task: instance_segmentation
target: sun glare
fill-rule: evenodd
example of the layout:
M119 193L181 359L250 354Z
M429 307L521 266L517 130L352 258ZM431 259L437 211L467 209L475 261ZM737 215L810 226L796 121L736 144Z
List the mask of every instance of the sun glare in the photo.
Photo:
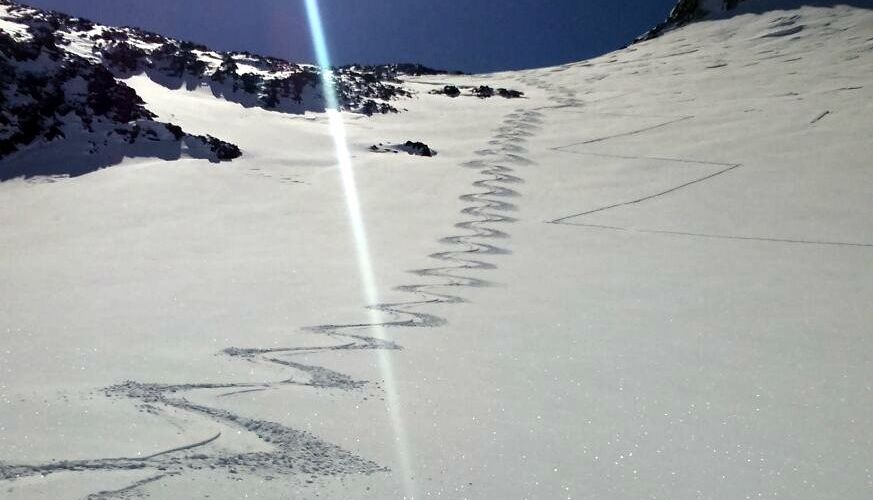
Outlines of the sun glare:
M333 139L346 205L348 218L353 237L364 300L371 305L379 304L378 289L367 239L367 234L345 130L345 126L339 106L322 19L317 0L305 0L307 16L318 65L321 69L322 85L330 132ZM376 352L386 395L386 404L394 437L394 444L398 467L403 479L404 498L411 500L415 497L415 487L411 462L411 457L401 412L400 400L389 351L378 348ZM369 319L371 335L379 339L385 339L384 321L381 310L369 308Z

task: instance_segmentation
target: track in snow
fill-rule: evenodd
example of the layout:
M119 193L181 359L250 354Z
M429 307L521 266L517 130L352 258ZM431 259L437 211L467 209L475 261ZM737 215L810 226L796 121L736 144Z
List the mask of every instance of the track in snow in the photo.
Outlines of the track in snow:
M553 150L571 154L600 157L640 160L648 160L678 163L689 163L717 167L716 171L692 180L671 186L660 191L630 200L623 201L546 221L547 223L580 227L589 229L683 237L772 243L848 247L873 248L873 243L859 242L833 241L817 238L792 238L773 236L740 235L671 230L662 230L616 226L582 222L583 217L617 208L639 204L674 193L731 172L743 166L739 163L728 163L665 157L622 155L582 152L565 149L572 146L592 142L588 141L554 148Z
M443 283L409 284L395 288L418 297L408 301L370 305L390 318L383 323L331 324L308 327L306 331L336 339L341 343L321 347L227 348L222 354L256 363L276 365L309 376L305 381L292 377L270 383L196 383L158 384L128 381L105 389L106 396L136 400L141 407L156 413L172 408L204 417L237 431L249 431L274 449L269 452L235 453L208 446L220 441L220 435L139 458L111 458L59 461L42 464L10 464L0 462L0 480L62 472L91 471L151 470L159 473L118 490L97 492L87 498L121 498L139 493L141 487L190 470L223 468L232 474L247 473L268 478L279 475L319 475L364 474L387 471L384 467L320 439L311 433L293 429L278 423L249 418L221 408L194 403L183 395L197 391L222 391L221 397L294 385L345 390L359 389L368 383L336 371L295 361L296 356L337 351L401 349L401 345L371 336L368 331L377 328L413 327L438 327L448 320L425 311L430 305L464 303L463 298L450 292L452 288L489 286L487 281L470 275L471 271L495 269L497 265L482 259L487 256L508 254L508 250L488 241L507 239L508 234L494 226L513 223L516 219L507 214L518 209L510 200L521 195L509 186L525 182L521 177L514 175L515 167L531 164L523 145L538 127L542 113L520 109L507 115L486 149L474 152L480 158L461 165L476 170L481 176L472 184L477 190L459 197L469 204L460 212L466 217L455 225L464 234L445 236L439 242L462 248L430 254L443 265L410 271L417 276L441 279Z
M703 160L650 156L609 154L571 150L567 148L603 142L618 138L635 136L694 118L692 115L679 117L661 117L665 121L649 126L552 148L552 150L570 154L640 160L647 160L695 164L718 167L716 171L692 180L671 186L666 189L640 197L564 216L544 222L551 224L573 226L589 229L692 238L717 239L752 242L825 246L873 248L873 243L861 242L835 241L812 237L804 238L789 238L767 235L744 235L646 229L587 223L580 221L584 217L616 208L643 203L650 200L662 197L711 180L740 168L744 164L718 162ZM576 91L567 87L553 84L531 72L518 79L523 83L533 86L548 93L548 99L554 104L534 109L555 109L578 108L608 100L624 97L620 94L590 101L580 99ZM640 116L634 115L597 111L598 115L607 114L629 117ZM829 114L828 110L813 119L811 124L815 124ZM664 56L669 57L697 52L697 49ZM847 87L836 90L855 90L857 87ZM551 71L564 71L566 67ZM647 114L646 118L655 117ZM595 76L595 80L602 79Z

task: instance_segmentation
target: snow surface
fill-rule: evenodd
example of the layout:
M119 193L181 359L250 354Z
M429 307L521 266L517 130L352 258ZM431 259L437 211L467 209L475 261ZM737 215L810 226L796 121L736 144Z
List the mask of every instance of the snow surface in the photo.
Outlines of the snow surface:
M4 18L0 17L0 30L4 31L17 39L28 40L33 37L27 32L27 26ZM5 10L1 11L5 14Z
M201 160L126 160L122 166L55 182L11 181L0 184L0 333L0 471L20 478L0 480L2 499L78 499L102 490L111 499L141 493L151 498L402 498L611 499L869 499L873 493L873 202L873 150L873 10L838 5L746 14L697 23L597 59L553 68L489 75L410 78L418 97L402 104L410 112L370 118L344 113L381 303L444 300L404 307L429 316L389 315L389 319L437 326L384 329L403 350L374 349L369 328L306 331L307 326L361 324L369 321L329 126L324 114L287 115L216 99L208 89L171 90L140 76L127 80L162 119L237 143L247 155L219 168ZM451 98L427 93L448 84L519 88L526 100ZM371 143L423 141L441 153L434 158L369 153ZM138 384L175 384L173 395ZM249 356L225 354L226 348L260 349ZM136 462L137 458L190 445L197 446ZM387 358L394 366L390 381L379 368ZM392 288L422 284L453 284L437 288Z

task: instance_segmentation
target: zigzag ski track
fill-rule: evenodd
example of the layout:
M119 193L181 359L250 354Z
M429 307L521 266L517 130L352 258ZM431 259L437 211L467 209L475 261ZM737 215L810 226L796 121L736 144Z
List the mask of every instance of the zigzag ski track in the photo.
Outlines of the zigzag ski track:
M164 410L174 409L207 418L232 430L249 432L274 449L268 452L237 453L218 450L208 445L221 442L220 434L203 441L187 444L147 456L54 461L41 464L0 463L0 481L64 472L101 472L146 469L154 474L122 489L94 493L86 498L122 498L143 494L142 487L191 470L206 469L223 469L232 474L250 474L263 477L306 475L325 476L386 472L387 468L327 442L308 432L293 429L278 423L250 418L221 408L194 403L184 396L198 391L221 391L219 397L296 385L320 389L357 390L370 383L324 367L296 362L295 357L308 354L361 350L400 350L402 345L375 337L372 330L386 328L431 328L445 325L448 320L426 311L431 305L463 303L465 299L451 292L454 288L486 287L490 282L471 275L471 271L494 270L497 266L484 258L511 253L497 243L510 237L500 228L517 221L510 214L519 208L511 201L521 195L513 187L525 182L515 169L535 163L523 155L527 151L523 146L539 127L543 115L537 111L518 109L506 116L485 149L474 152L476 159L460 165L478 171L478 178L472 183L473 191L459 197L468 204L460 213L463 217L453 226L462 233L445 236L438 242L455 248L430 254L441 265L409 271L412 275L438 279L441 283L411 283L394 288L415 297L403 302L372 304L366 308L378 310L388 319L382 323L330 324L307 327L304 331L330 338L340 343L318 347L243 348L230 346L221 354L254 363L278 365L292 372L288 378L269 383L195 383L162 384L128 381L103 389L107 397L129 399L148 411L160 414ZM295 375L306 374L300 380Z

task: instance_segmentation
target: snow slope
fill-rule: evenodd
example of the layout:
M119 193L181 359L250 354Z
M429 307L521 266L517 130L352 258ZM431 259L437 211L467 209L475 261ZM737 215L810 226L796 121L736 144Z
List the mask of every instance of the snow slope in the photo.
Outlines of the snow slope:
M873 103L873 4L749 0L728 15L703 20L593 60L558 67L489 75L404 77L408 112L367 117L343 112L369 240L379 305L366 303L328 121L322 113L292 115L216 98L207 88L168 88L142 74L125 80L159 119L236 143L247 154L219 168L197 159L123 161L121 166L47 184L19 179L0 183L0 333L0 497L7 499L155 498L570 498L601 499L869 498L873 492L873 335L873 167L870 162ZM519 88L526 98L490 100L430 94L446 85ZM440 153L433 157L372 153L369 145L422 140ZM389 324L375 328L371 305Z

